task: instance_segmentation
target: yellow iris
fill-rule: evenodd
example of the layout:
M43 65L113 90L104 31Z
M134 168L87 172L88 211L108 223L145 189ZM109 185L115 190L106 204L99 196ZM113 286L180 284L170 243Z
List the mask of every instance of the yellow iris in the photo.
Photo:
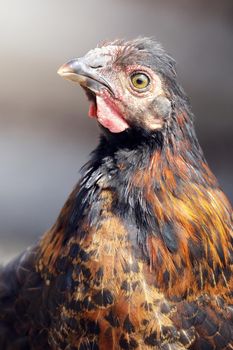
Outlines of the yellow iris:
M150 81L147 75L146 75L142 73L136 73L131 76L131 81L133 85L135 88L141 90L139 89L144 89L148 86Z

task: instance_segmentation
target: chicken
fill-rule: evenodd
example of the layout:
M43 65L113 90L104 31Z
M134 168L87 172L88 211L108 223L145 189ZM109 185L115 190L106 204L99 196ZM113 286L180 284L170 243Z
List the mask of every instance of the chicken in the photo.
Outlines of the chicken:
M186 95L178 83L173 59L152 39L140 38L129 42L122 40L103 43L89 52L82 58L71 60L59 69L59 74L65 78L80 84L84 89L90 102L89 116L96 119L101 129L101 139L90 160L82 170L82 176L64 206L55 224L38 243L1 269L0 274L0 350L45 350L49 349L82 350L140 349L177 350L190 349L194 350L233 349L233 285L232 266L233 260L232 209L206 162L194 131L193 117Z

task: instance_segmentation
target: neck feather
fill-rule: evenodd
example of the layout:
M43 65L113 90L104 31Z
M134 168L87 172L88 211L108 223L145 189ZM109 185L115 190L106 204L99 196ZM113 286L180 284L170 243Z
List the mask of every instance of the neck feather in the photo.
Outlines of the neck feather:
M186 113L176 114L176 126L170 125L163 133L157 132L149 137L135 130L133 134L126 133L119 138L111 137L103 137L98 147L93 154L90 162L84 167L82 179L71 195L62 212L54 228L54 234L62 231L61 245L65 245L71 236L84 234L80 230L85 220L85 226L93 229L97 226L103 212L103 206L100 198L102 190L107 189L112 191L111 212L121 218L128 230L128 235L135 254L147 262L150 269L155 270L158 287L171 294L176 290L177 294L191 293L193 290L217 288L219 282L228 288L229 262L232 257L231 209L227 199L219 188L216 180L203 157L202 153L194 132Z

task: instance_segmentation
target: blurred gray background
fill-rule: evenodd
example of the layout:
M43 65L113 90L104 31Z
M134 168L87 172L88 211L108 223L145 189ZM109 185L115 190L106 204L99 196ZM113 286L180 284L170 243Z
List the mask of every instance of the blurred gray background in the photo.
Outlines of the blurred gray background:
M176 58L179 79L190 97L195 115L198 135L208 161L229 198L233 199L232 177L233 169L232 155L233 145L232 129L233 123L232 113L233 105L233 0L203 0L100 0L96 1L86 0L43 0L39 1L27 0L0 0L0 165L0 261L5 261L37 240L41 234L53 224L66 198L79 177L79 169L97 143L99 131L95 121L87 119L88 101L79 87L62 80L56 73L57 68L68 59L84 54L101 40L119 37L132 38L139 35L155 37Z

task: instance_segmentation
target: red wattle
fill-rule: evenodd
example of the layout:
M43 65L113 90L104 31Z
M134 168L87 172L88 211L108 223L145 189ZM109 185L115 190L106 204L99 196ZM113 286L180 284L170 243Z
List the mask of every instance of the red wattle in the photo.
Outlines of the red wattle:
M96 99L97 105L97 119L101 125L108 129L112 132L114 133L118 133L122 132L128 128L130 128L128 124L121 115L117 108L113 103L112 101L105 97L99 96L98 95Z
M92 118L97 118L97 110L95 102L91 102L89 108L88 116Z

